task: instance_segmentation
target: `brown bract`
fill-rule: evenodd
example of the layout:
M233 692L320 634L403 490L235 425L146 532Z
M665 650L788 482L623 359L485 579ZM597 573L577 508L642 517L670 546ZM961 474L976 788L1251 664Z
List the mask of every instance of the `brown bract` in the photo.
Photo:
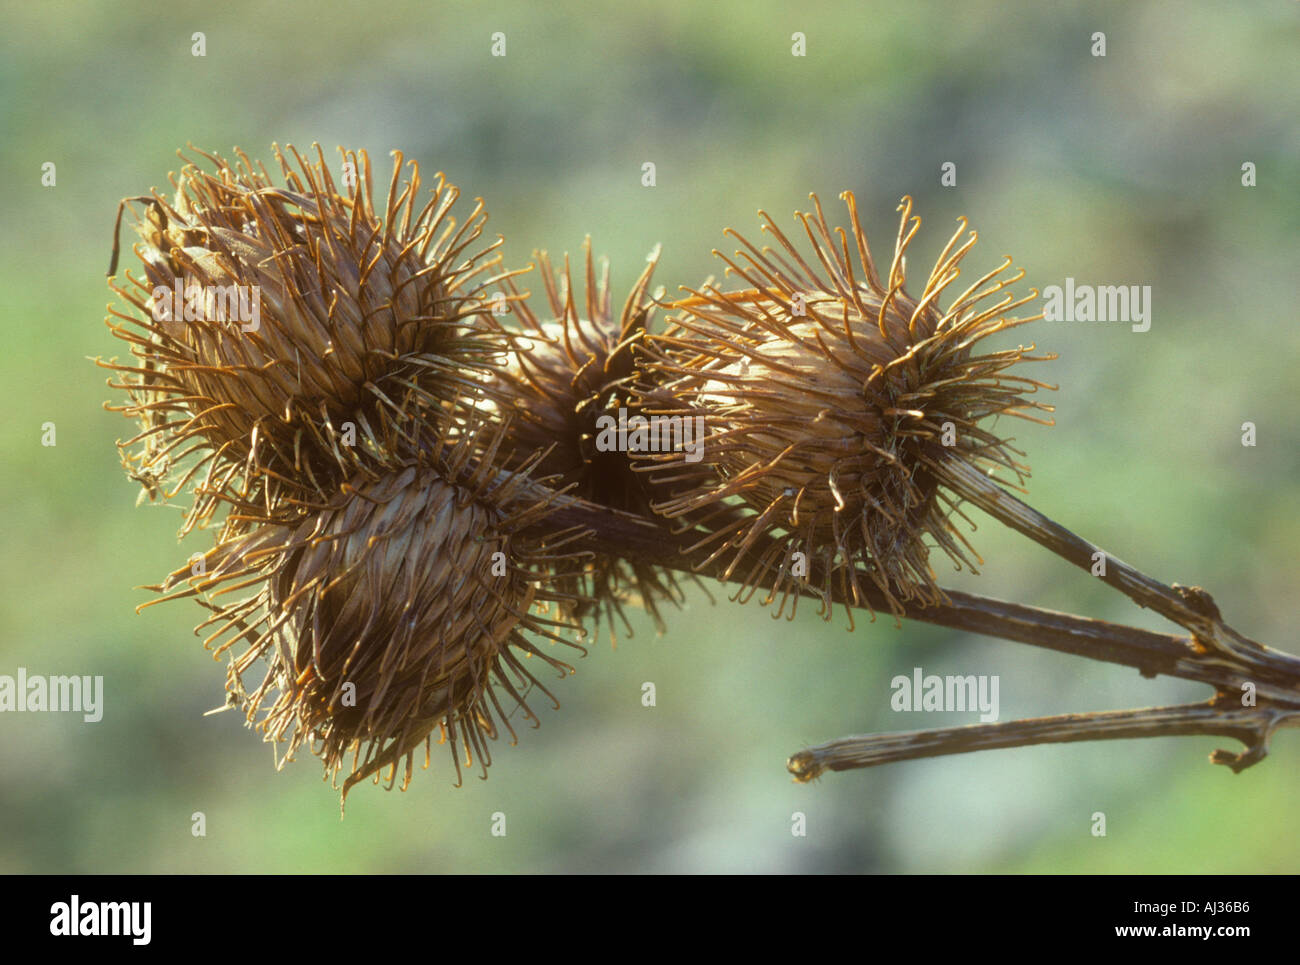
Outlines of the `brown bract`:
M905 290L904 256L920 224L905 197L893 258L885 276L878 275L850 193L845 192L851 230L830 227L814 195L815 214L796 214L809 244L802 251L761 211L776 246L759 248L732 231L742 247L733 259L717 253L746 287L726 292L710 285L669 306L678 311L665 334L648 338L647 379L638 391L645 411L670 416L703 416L706 426L702 458L693 464L677 453L639 456L659 481L675 490L654 507L666 516L720 521L704 544L733 559L725 575L743 581L745 599L761 586L793 611L798 588L815 579L828 619L831 581L841 582L854 606L866 605L859 581L868 579L883 591L893 610L943 601L929 558L938 546L956 565L973 567L969 546L950 520L959 502L943 489L945 466L953 459L1027 475L1018 449L982 423L1001 414L1033 419L1031 412L1051 407L1025 397L1044 384L1006 371L1029 356L1032 347L981 353L981 340L1040 317L1014 317L1009 314L1037 297L1037 290L1020 299L1005 289L1023 277L1023 270L1007 275L1010 258L940 306L976 239L963 220L915 296ZM759 556L748 552L759 536L781 537ZM729 520L738 505L749 511Z
M173 179L174 199L157 194L135 199L144 209L135 227L145 275L115 289L136 311L113 310L110 328L131 346L135 364L100 363L127 376L117 384L131 399L120 411L141 421L143 432L121 445L128 471L151 491L177 495L191 479L198 482L186 529L211 516L222 501L270 506L282 497L329 497L346 478L384 472L410 425L426 407L447 407L459 394L481 392L481 379L474 378L500 350L483 323L481 292L500 260L484 256L497 246L478 243L486 218L480 201L461 225L450 214L459 192L439 174L430 198L422 203L418 167L412 162L404 182L399 152L384 207L376 209L366 152L341 152L352 182L337 188L318 148L311 163L289 146L288 156L275 149L283 185L240 152L236 164L206 153L214 172L189 162Z

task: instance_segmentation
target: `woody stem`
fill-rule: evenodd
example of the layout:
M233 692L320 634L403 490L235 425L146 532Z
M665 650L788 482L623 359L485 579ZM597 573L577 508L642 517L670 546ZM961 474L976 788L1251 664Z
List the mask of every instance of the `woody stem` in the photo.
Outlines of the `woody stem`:
M1225 625L1211 595L1199 587L1163 584L1081 538L1015 497L963 459L945 458L938 452L931 454L931 460L943 459L942 471L947 486L991 516L1122 592L1140 606L1150 608L1191 633L1198 647L1215 652L1227 662L1278 671L1283 677L1294 677L1300 673L1300 660L1292 655L1270 651Z
M1197 587L1166 586L1118 560L1016 499L977 471L954 459L944 467L952 489L996 518L1090 573L1098 552L1107 564L1097 574L1136 602L1148 606L1190 631L1190 636L1162 633L946 589L947 604L903 607L902 617L1138 669L1145 676L1167 675L1205 683L1217 691L1214 701L1189 707L1013 721L908 734L846 739L806 750L791 759L790 768L797 776L924 756L1022 744L1181 734L1217 734L1240 737L1251 746L1242 756L1219 752L1211 759L1241 769L1263 757L1269 733L1279 721L1295 722L1300 714L1300 658L1266 648L1224 624L1209 594ZM569 547L721 579L729 561L708 560L686 548L698 542L702 532L674 533L662 521L611 510L564 496L552 496L554 509L545 524L582 534ZM890 601L866 580L859 585L869 606L887 612ZM800 594L820 600L821 575L814 564ZM769 551L771 538L756 540L747 553L757 560ZM851 605L843 586L832 582L833 603ZM1254 693L1254 706L1240 706L1245 691Z

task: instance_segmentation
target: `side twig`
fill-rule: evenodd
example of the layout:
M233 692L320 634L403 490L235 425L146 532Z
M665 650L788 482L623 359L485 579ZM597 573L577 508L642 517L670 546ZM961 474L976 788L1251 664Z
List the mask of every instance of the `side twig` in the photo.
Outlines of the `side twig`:
M1239 772L1265 756L1273 730L1280 726L1300 726L1300 710L1284 711L1261 707L1224 707L1212 702L1134 710L1064 715L877 735L847 737L820 744L792 755L786 767L801 783L814 779L825 772L870 767L898 761L992 749L1055 743L1184 735L1215 735L1239 739L1247 748L1239 754L1217 749L1210 759Z

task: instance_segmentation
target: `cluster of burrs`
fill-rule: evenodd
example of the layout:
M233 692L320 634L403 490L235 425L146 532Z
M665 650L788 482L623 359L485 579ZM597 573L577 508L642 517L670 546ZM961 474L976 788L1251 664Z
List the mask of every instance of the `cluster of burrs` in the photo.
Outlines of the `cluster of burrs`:
M953 484L972 469L1026 475L1019 453L988 421L1050 408L1028 398L1042 383L1009 372L1033 347L981 352L982 339L1024 323L1009 260L970 284L955 284L976 236L962 223L919 288L906 290L905 255L919 225L906 198L889 266L874 263L850 193L847 229L831 226L815 196L813 213L796 215L806 245L786 236L766 214L762 248L739 235L721 286L709 281L674 302L650 289L657 248L618 307L605 264L585 245L580 284L538 252L544 299L521 292L517 279L482 236L486 217L481 199L463 220L453 215L459 192L441 177L423 194L417 166L397 155L386 197L378 201L366 153L343 152L337 181L322 157L275 149L276 176L237 151L235 164L204 152L171 177L173 192L130 198L143 271L111 286L120 297L108 325L132 350L129 361L102 361L141 431L120 445L126 470L145 493L185 509L181 535L203 530L213 542L154 588L166 598L194 597L211 612L199 629L215 656L228 660L227 696L288 760L305 743L348 788L405 762L404 788L420 745L447 743L457 763L490 764L490 744L517 714L535 725L528 698L546 690L533 671L572 672L549 651L572 646L603 619L613 632L629 604L643 605L662 628L661 607L684 599L673 572L716 563L711 572L789 613L800 595L853 608L883 602L895 615L947 602L935 579L935 550L962 568L978 559L952 521L961 512ZM680 567L659 565L607 545L595 552L556 509L576 502L653 523L669 546L689 532Z

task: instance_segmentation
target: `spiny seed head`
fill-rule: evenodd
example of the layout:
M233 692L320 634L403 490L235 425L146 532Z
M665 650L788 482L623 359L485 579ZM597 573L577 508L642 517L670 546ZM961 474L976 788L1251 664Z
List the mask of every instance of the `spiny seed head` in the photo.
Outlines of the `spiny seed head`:
M406 760L403 788L410 782L414 751L437 732L450 747L459 779L461 757L485 771L491 760L489 744L502 726L515 739L509 709L517 705L534 727L538 723L525 698L532 686L555 700L519 658L533 655L563 676L573 670L523 635L524 630L567 643L554 630L575 628L533 612L559 602L544 572L553 562L524 530L545 518L548 499L529 495L528 468L503 479L492 467L476 431L412 464L375 479L358 478L321 509L295 522L265 522L255 530L221 542L205 555L203 567L178 570L159 589L173 597L202 593L211 601L232 590L253 585L254 595L234 603L208 604L216 613L204 626L217 627L207 641L218 656L242 640L247 648L231 659L228 688L246 707L248 718L290 758L303 743L310 744L332 774L345 767L344 793L364 779ZM259 658L266 660L265 678L249 697L241 678ZM500 690L514 703L503 707Z
M930 562L930 544L940 546L958 567L971 566L967 545L949 519L957 504L942 487L946 464L953 459L1027 475L1014 445L981 424L985 419L1052 408L1025 397L1044 384L1006 372L1033 347L979 354L979 341L1042 316L1014 318L1008 314L1037 297L1037 290L1019 300L1007 290L1024 272L1005 275L1010 259L940 306L977 237L963 219L916 296L905 291L905 254L920 223L906 197L889 272L878 275L850 193L844 193L852 227L831 229L814 194L815 214L796 214L809 245L802 251L761 211L775 245L759 248L730 230L742 247L732 259L718 253L746 288L724 292L709 284L670 306L680 313L662 336L651 336L642 399L646 412L704 416L708 427L701 460L693 465L677 454L642 456L651 463L668 466L677 491L655 507L670 518L745 506L750 512L718 528L714 556L729 552L746 588L770 585L766 601L796 599L798 587L815 578L827 602L832 579L844 582L855 605L866 605L859 581L865 574L898 613L903 602L922 606L943 601Z
M655 309L648 290L659 252L652 252L616 318L612 310L608 260L603 258L598 279L589 238L584 242L585 294L575 293L567 253L562 271L555 271L546 251L535 252L546 291L547 307L538 315L510 277L502 285L509 294L518 330L502 334L514 344L504 367L492 373L492 382L500 386L501 404L515 414L507 437L521 459L538 450L549 450L538 465L539 474L559 476L559 486L575 485L574 495L619 508L642 509L641 493L622 453L597 449L596 419L628 403L628 383L634 372L633 348L642 338Z
M440 173L428 203L419 202L420 175L414 161L404 182L399 152L384 208L376 209L367 154L341 151L346 183L337 189L318 146L312 163L288 147L289 157L276 149L283 185L239 151L237 165L207 153L215 172L189 162L172 180L176 193L170 202L158 194L140 198L145 214L136 224L144 276L115 289L136 311L109 322L114 334L131 344L134 366L103 364L129 375L121 385L132 400L122 411L141 420L144 431L125 445L124 460L134 477L155 482L169 477L189 444L203 451L207 474L186 528L211 515L222 496L247 502L258 495L271 502L270 490L327 495L352 474L389 461L397 434L426 406L439 407L482 382L471 377L501 349L487 333L480 294L499 258L483 258L495 245L473 252L487 218L480 201L460 227L450 213L459 193Z
M635 473L628 453L602 445L601 420L617 420L620 410L635 412L637 406L629 390L635 371L634 349L640 344L656 305L648 289L660 254L657 246L627 296L618 315L614 315L608 260L602 257L598 276L589 238L584 242L584 292L576 291L566 253L562 271L555 270L546 252L535 252L546 294L545 307L535 310L509 277L503 281L516 325L501 336L513 344L504 366L493 372L488 384L492 400L489 405L511 414L503 450L510 450L510 464L538 457L536 474L567 494L614 509L649 517L651 493L645 474ZM605 557L567 565L559 578L581 598L594 598L597 621L603 606L612 630L615 612L631 634L621 606L629 591L635 591L658 626L663 627L657 604L662 600L677 601L680 592L669 574L656 568ZM585 606L574 615L585 616Z

